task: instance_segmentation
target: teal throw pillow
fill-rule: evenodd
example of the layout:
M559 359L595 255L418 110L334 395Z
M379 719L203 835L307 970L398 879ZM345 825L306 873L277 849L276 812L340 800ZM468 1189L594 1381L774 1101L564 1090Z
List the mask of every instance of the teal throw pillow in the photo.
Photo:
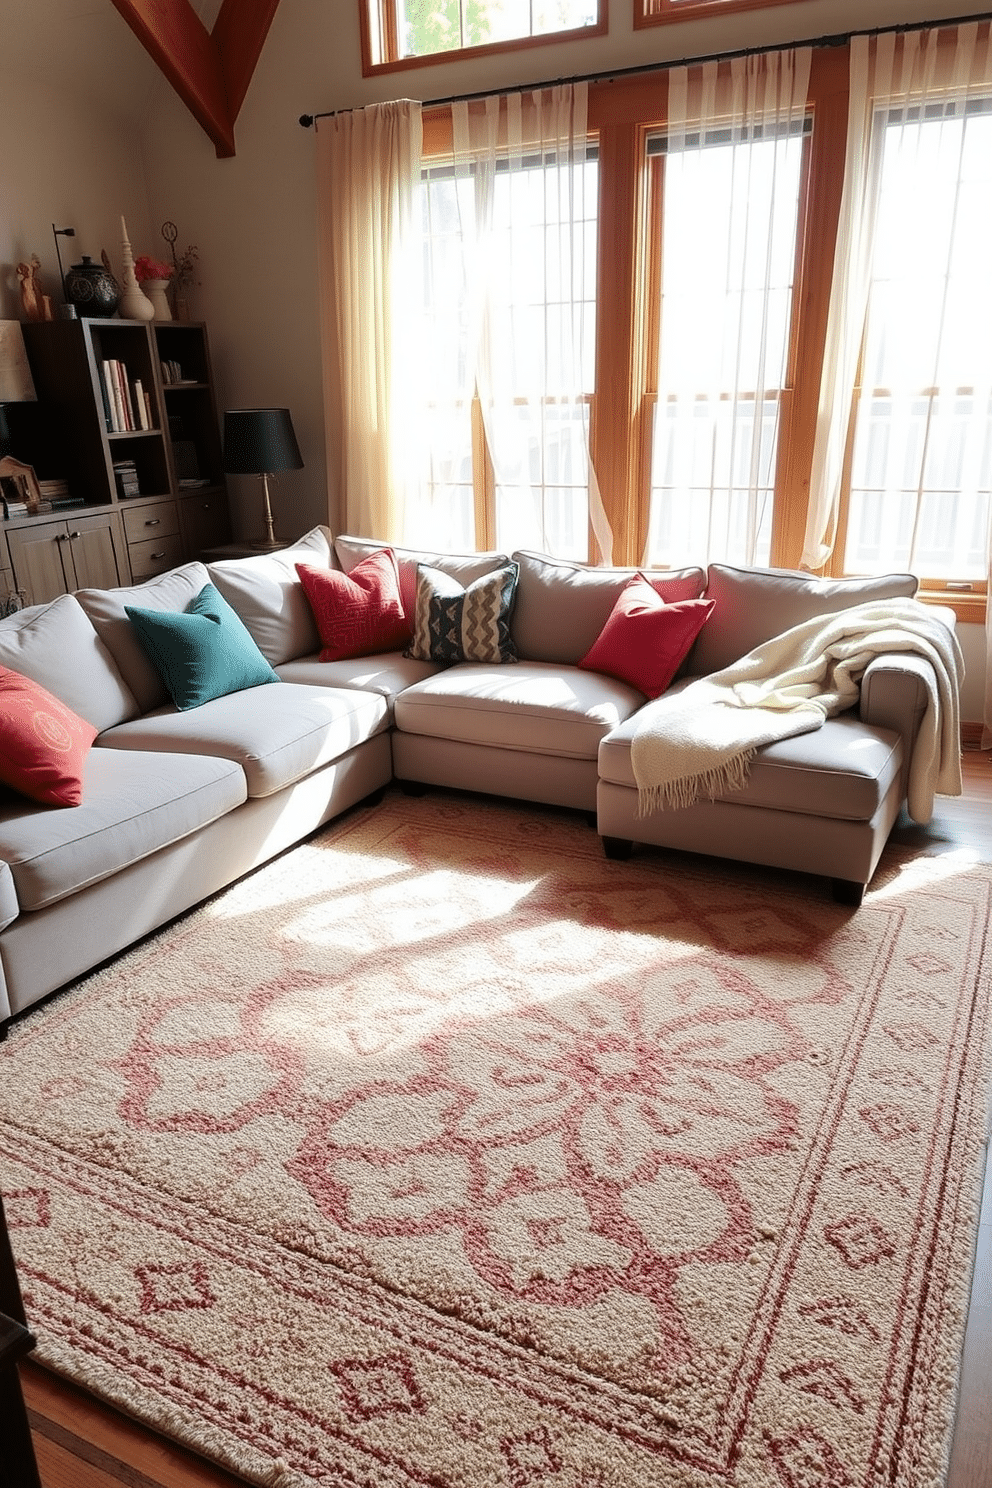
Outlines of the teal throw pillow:
M240 618L212 584L207 584L182 612L163 611L125 606L125 610L149 659L154 664L178 710L191 710L212 699L233 692L280 680L256 645Z

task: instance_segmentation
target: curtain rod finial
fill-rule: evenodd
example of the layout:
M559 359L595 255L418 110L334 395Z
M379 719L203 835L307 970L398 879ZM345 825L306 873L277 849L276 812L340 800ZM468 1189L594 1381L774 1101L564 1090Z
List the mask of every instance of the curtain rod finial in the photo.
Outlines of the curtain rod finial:
M299 124L304 128L308 128L312 126L314 122L314 116L311 114L303 114L299 116Z

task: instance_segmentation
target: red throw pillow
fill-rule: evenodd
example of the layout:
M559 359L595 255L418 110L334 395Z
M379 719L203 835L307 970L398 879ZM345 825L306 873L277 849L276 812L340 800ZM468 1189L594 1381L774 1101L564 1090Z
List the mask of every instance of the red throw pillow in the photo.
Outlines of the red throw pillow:
M624 586L597 640L578 664L583 668L602 672L629 683L650 698L657 697L666 690L714 607L714 601L698 598L666 603L644 575L638 573Z
M348 573L301 564L295 566L314 616L323 647L319 659L325 662L401 649L408 643L411 633L402 602L396 558L391 549L378 550L363 559Z
M82 802L82 775L85 759L98 731L37 683L19 673L0 667L0 781L42 805L77 806Z

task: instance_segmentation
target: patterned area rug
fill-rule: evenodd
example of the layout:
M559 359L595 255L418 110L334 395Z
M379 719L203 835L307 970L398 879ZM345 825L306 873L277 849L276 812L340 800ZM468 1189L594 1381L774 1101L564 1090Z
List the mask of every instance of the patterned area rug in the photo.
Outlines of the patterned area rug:
M393 1488L924 1488L944 1476L972 1259L989 1079L988 986L982 964L992 872L962 857L893 858L858 913L827 902L822 883L658 853L611 864L581 817L433 794L357 812L42 1009L0 1047L0 1179L40 1361L262 1485Z

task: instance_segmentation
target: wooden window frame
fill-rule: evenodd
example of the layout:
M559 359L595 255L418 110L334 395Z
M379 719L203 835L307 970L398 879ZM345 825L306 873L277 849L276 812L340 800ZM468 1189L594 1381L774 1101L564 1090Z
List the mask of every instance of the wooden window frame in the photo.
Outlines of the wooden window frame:
M740 12L772 8L782 4L804 3L804 0L633 0L633 25L635 30L705 18L723 17Z
M415 57L398 57L395 0L358 0L359 8L363 76L368 77L513 52L608 34L608 0L597 0L597 19L593 25L463 48L459 48ZM383 58L376 61L374 36L378 38Z

